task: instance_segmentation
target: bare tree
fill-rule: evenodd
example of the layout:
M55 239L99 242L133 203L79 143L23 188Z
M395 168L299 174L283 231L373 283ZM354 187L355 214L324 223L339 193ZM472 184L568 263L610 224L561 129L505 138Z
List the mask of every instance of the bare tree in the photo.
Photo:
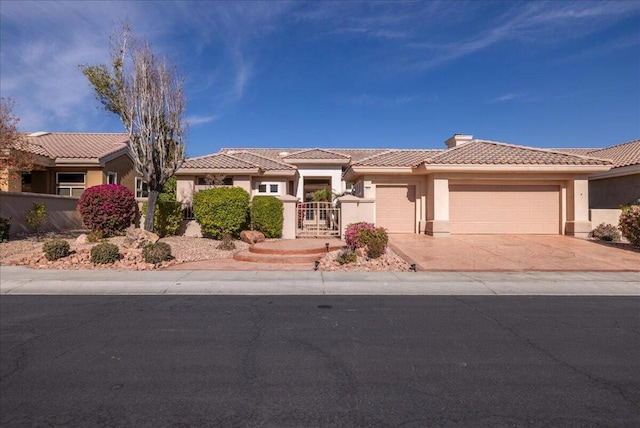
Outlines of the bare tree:
M34 168L35 160L35 154L29 150L28 144L23 134L18 131L19 118L14 114L13 110L16 104L15 100L10 98L0 97L0 172L0 184L4 185L8 185L9 181L17 177L20 172L26 172L30 171Z
M119 115L129 137L129 150L137 171L148 184L149 194L144 229L148 231L153 231L155 208L158 197L168 179L173 176L184 160L184 156L186 123L184 119L185 107L185 99L183 89L183 79L179 76L174 67L168 65L166 59L158 59L154 54L149 43L135 41L129 27L125 24L120 32L114 33L111 38L111 69L105 65L83 66L82 70L92 86L98 99L107 110Z

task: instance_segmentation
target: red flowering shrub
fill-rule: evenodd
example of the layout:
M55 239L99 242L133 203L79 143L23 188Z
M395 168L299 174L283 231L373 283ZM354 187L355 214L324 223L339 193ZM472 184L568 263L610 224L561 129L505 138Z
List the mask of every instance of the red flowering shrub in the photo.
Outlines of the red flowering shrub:
M640 247L640 204L632 204L627 206L622 206L622 212L619 219L619 227L623 236L631 242L635 247Z
M377 258L384 254L388 241L388 236L386 231L383 227L376 228L372 223L361 222L348 225L345 234L345 242L350 249L362 248L367 247L367 254L369 258Z
M345 234L345 240L346 244L350 249L354 249L363 247L367 244L361 242L359 238L359 231L368 231L373 232L375 231L375 227L372 223L360 222L358 223L353 223L348 225Z
M131 224L135 217L136 211L136 203L134 195L130 190L123 186L112 184L105 184L87 188L82 194L78 202L78 211L85 226L94 232L100 232L104 236L110 236L124 230Z

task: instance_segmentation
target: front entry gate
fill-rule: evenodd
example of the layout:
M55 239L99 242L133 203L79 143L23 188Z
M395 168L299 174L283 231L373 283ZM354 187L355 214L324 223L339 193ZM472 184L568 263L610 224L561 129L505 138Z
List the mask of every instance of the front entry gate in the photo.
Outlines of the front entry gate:
M330 202L306 202L297 204L297 237L340 237L340 209L336 207Z

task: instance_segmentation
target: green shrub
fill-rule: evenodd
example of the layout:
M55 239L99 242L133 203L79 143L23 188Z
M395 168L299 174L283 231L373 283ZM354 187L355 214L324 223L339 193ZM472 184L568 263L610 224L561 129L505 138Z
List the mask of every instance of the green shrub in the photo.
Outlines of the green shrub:
M89 187L85 190L79 199L77 208L84 225L89 229L93 231L99 231L105 236L111 236L121 232L131 225L136 215L137 205L134 195L129 189L124 186L112 184L106 184Z
M10 223L10 219L7 219L0 217L0 242L4 242L9 241Z
M605 241L619 241L621 237L621 232L617 227L610 224L601 223L601 224L591 231L589 235L594 238Z
M367 256L370 258L378 258L384 254L388 241L388 236L386 231L383 227L376 228L373 224L364 222L349 224L345 233L345 241L350 249L362 248L367 247Z
M624 237L633 245L640 248L640 204L632 204L627 206L622 206L622 212L619 219L619 227Z
M156 204L156 207L154 215L154 232L160 237L171 236L175 236L181 224L183 216L182 208L182 204L183 203L169 200L161 200L159 199ZM142 208L142 212L146 214L147 206L147 202L144 202Z
M64 240L60 239L55 239L48 241L43 244L43 251L47 260L54 261L67 256L70 254L70 246L68 242Z
M347 248L340 251L337 256L336 259L337 262L342 265L347 264L355 263L357 261L357 257L356 253L352 250Z
M92 242L90 243L98 242L105 238L105 237L102 232L101 232L97 230L96 231L92 231L88 234L87 235L87 242Z
M150 263L157 264L172 258L170 245L164 242L157 242L152 244L147 244L143 249L142 254L143 258L146 263Z
M117 246L113 244L107 242L103 242L98 244L91 248L90 255L90 259L92 263L97 264L107 264L112 263L116 261L120 258L119 250Z
M282 236L283 224L283 202L274 196L254 196L252 201L250 210L252 226L254 230L258 230L264 234L266 238L279 238Z
M246 191L238 187L222 187L198 191L194 196L193 205L194 218L201 227L203 235L212 237L216 239L220 239L228 234L238 238L240 231L246 228L249 209L249 204L250 196Z
M34 202L30 210L26 214L25 220L34 230L39 240L42 229L48 218L47 210L46 209L46 205L43 203Z

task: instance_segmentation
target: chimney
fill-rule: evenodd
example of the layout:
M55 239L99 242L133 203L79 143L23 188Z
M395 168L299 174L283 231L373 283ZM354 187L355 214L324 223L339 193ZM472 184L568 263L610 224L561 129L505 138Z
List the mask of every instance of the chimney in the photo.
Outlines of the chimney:
M455 134L447 140L446 139L445 143L449 149L455 147L465 144L471 141L473 137L472 135L456 134Z

